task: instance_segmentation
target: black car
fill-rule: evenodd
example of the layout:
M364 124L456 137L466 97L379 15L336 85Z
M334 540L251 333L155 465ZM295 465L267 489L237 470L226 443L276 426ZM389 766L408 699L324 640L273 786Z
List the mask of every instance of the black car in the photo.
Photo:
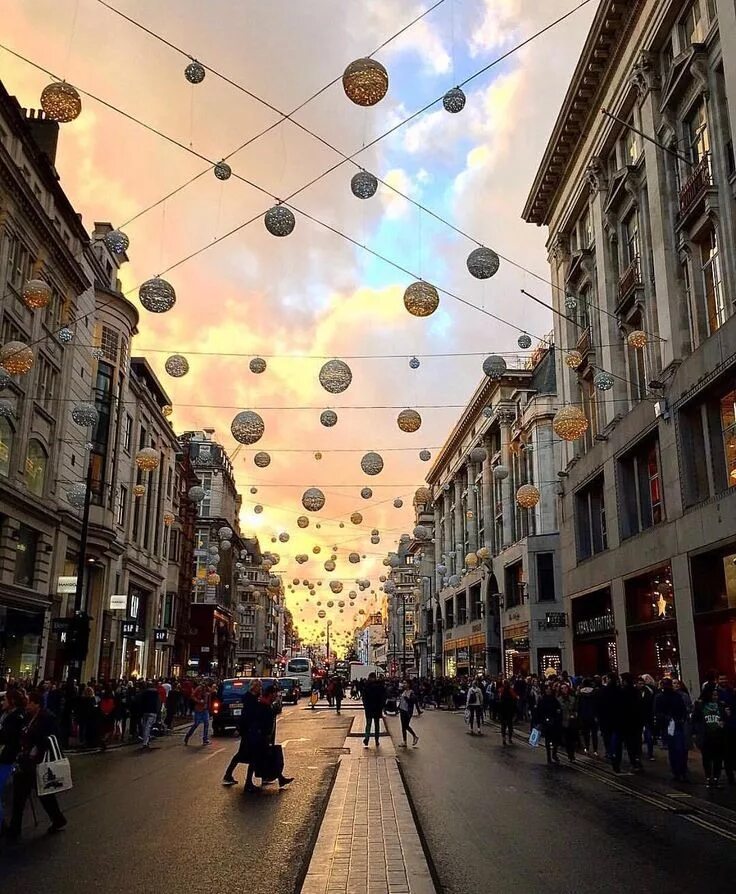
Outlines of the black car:
M296 704L301 696L300 679L293 677L278 678L278 684L281 691L281 701Z
M243 698L256 678L235 678L222 681L219 685L211 706L213 734L215 736L223 735L227 730L237 730L239 725L243 707ZM282 707L281 695L280 690L274 703L274 709L277 714L281 713ZM273 684L279 685L279 681L274 678L260 678L263 687Z

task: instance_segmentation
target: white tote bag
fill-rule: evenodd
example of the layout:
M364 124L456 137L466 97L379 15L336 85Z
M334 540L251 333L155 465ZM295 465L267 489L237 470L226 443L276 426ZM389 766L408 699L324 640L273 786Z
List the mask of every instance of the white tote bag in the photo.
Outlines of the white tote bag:
M49 736L49 747L42 762L37 766L37 795L41 797L52 794L57 794L71 789L73 785L69 760L63 757L59 744L55 736Z

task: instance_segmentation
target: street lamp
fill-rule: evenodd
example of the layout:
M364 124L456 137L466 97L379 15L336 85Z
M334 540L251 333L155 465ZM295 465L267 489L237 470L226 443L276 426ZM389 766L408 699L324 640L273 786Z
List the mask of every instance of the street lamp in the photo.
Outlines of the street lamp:
M405 605L402 604L398 607L397 612L402 621L402 656L401 660L402 678L406 676L406 616ZM404 598L402 594L401 598Z
M330 650L330 629L333 623L333 620L328 620L326 624L326 659L329 666Z

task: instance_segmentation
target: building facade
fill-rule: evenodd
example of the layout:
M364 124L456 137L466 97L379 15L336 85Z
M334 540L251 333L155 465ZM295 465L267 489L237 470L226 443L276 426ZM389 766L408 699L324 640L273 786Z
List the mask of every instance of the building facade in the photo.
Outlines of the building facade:
M396 551L389 554L387 558L389 571L383 588L387 598L387 620L386 639L388 663L387 671L392 675L416 675L417 671L414 648L416 624L417 606L419 599L419 577L416 562L416 552L409 534L402 534Z
M565 666L582 674L612 670L678 674L696 690L708 667L734 676L736 665L736 201L733 125L736 114L736 8L725 0L603 0L596 15L524 211L525 220L549 228L549 258L554 299L559 401L583 408L589 430L577 441L561 444L559 518L567 626Z
M436 675L472 675L480 673L539 673L562 662L562 596L555 470L558 466L551 422L556 409L555 351L550 347L539 348L527 359L508 365L504 373L482 382L434 462L427 477L430 495L417 494L415 505L421 514L433 509L433 544L425 546L422 562L434 561L433 574L419 576L423 616L420 625L426 639L427 668ZM523 484L537 488L537 503L524 509L515 497Z

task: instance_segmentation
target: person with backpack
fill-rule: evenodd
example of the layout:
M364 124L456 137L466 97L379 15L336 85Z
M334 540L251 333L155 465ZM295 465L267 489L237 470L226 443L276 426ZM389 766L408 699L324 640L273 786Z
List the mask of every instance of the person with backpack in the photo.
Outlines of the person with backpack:
M478 679L474 679L467 690L466 703L467 719L469 727L469 734L474 735L474 723L476 724L478 734L482 735L482 728L483 700L484 696Z

